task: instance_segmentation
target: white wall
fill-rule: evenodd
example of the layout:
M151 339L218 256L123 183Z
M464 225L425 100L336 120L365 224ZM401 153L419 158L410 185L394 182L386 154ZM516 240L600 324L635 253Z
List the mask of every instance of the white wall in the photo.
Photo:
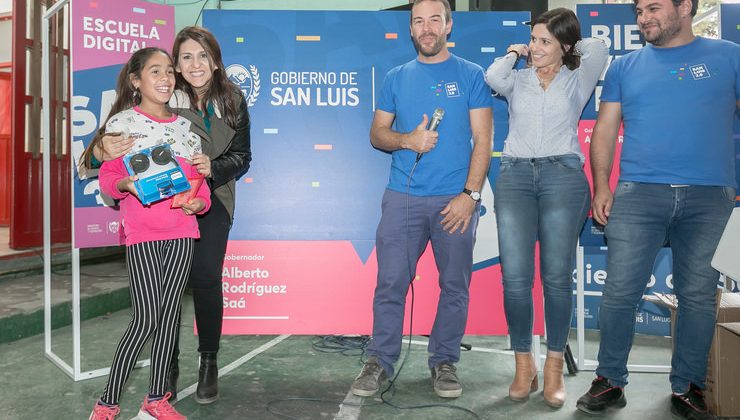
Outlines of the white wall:
M236 1L221 2L222 9L255 10L379 10L409 3L410 0L284 0L234 0ZM187 25L194 25L204 3L199 3L187 5L176 5L182 0L145 0L154 3L175 5L176 31ZM548 9L563 7L575 10L577 4L603 4L609 0L549 0ZM469 2L475 0L456 0L457 10L469 10ZM219 0L206 0L205 9L216 9ZM11 0L0 0L0 10L2 10L2 3L10 4ZM198 24L203 22L201 17Z
M548 9L552 9L562 7L570 9L574 11L576 10L576 4L603 4L603 1L593 0L548 0Z
M11 62L12 46L12 20L4 20L0 22L0 63ZM12 11L12 0L0 0L0 16L10 15Z
M4 21L0 21L0 63L9 62L11 61L12 47L12 20L6 20Z
M226 10L230 9L245 10L379 10L408 3L408 0L281 0L234 0L236 1L221 2L221 9ZM175 11L176 31L188 25L194 25L204 3L199 3L188 5L176 5L182 0L146 0L154 3L175 5ZM207 0L205 9L217 9L218 0ZM197 23L202 25L202 15Z

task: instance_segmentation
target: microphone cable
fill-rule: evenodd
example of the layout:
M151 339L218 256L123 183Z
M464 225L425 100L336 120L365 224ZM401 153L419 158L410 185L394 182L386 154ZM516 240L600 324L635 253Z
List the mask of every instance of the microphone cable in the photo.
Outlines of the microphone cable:
M366 335L354 336L332 335L318 335L320 336L315 336L312 342L312 347L315 351L323 353L338 353L344 356L363 356L365 347L369 344L370 336Z
M288 402L313 402L323 404L336 404L359 408L386 404L397 409L426 408L428 406L408 407L398 407L383 397L394 386L394 382L402 370L411 348L411 334L409 334L408 345L406 352L399 368L387 388L380 394L381 402L357 403L319 398L290 396L269 401L264 405L267 412L277 417L292 420L301 420L301 419L276 410L276 405ZM355 337L349 345L345 336L316 336L312 342L312 348L320 352L337 353L344 355L348 352L360 350L360 357L363 362L366 347L370 340L369 336ZM412 272L410 259L408 254L409 206L409 194L412 177L418 163L418 158L413 165L408 178L406 188L406 206L405 225L406 233L407 265L410 274ZM411 290L412 294L410 324L410 331L413 326L413 312L414 302L413 279L411 279Z
M416 159L412 167L407 180L406 191L406 213L405 218L407 265L410 276L409 282L411 294L409 332L405 354L393 378L389 380L389 385L380 393L380 398L383 403L399 410L408 410L434 408L444 408L462 411L473 416L476 419L480 419L479 415L472 410L467 408L450 404L436 403L405 406L398 405L385 398L385 394L393 390L391 395L395 395L395 384L410 354L413 334L413 322L415 299L414 286L414 282L417 276L415 268L418 264L418 256L412 267L411 257L409 247L409 218L410 196L410 185L412 181L415 170L420 160Z
M275 410L274 406L282 403L294 401L307 402L314 402L324 404L337 404L353 407L369 407L384 404L399 410L409 410L435 408L443 408L461 411L476 419L480 419L479 415L471 409L450 404L438 403L403 406L395 404L384 396L392 390L391 395L395 395L395 384L410 354L412 341L414 308L415 303L414 282L416 276L409 252L409 225L410 187L416 167L418 166L419 160L415 160L407 179L406 192L405 236L407 255L407 267L411 276L409 282L411 293L409 332L405 353L398 368L386 388L381 392L380 397L381 402L364 403L357 403L319 398L301 397L288 397L272 400L265 404L266 411L278 417L293 420L301 419ZM361 350L363 357L365 348L369 342L370 337L362 336L349 339L352 343L348 345L346 337L338 336L318 336L312 343L313 348L319 351L350 355L345 352Z

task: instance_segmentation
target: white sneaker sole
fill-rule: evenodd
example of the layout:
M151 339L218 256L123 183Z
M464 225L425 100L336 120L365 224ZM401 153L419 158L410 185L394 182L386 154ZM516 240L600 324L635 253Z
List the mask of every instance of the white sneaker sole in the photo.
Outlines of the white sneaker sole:
M145 411L141 410L138 413L136 418L139 420L157 420L156 418L146 413ZM182 417L186 420L187 420L187 417Z
M456 398L461 396L462 394L462 389L456 390L442 390L434 389L435 392L437 396L444 398Z
M378 389L374 390L365 390L353 388L351 388L351 391L354 395L362 397L371 397L375 395L378 391Z
M139 420L156 420L156 418L147 414L145 411L141 410L138 413L136 418Z

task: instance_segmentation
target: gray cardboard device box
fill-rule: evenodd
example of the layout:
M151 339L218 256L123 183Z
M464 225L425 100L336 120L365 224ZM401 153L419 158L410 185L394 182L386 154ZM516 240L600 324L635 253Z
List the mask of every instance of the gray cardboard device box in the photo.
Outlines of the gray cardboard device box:
M720 323L716 326L712 352L710 354L707 382L707 388L706 397L708 406L712 412L721 417L740 417L740 322L730 322L728 323Z
M717 322L715 328L713 342L709 355L706 383L705 396L706 402L710 411L717 416L724 417L740 417L740 293L731 293L725 292L718 295ZM656 294L658 303L671 309L671 322L674 326L677 304L675 296L671 295Z

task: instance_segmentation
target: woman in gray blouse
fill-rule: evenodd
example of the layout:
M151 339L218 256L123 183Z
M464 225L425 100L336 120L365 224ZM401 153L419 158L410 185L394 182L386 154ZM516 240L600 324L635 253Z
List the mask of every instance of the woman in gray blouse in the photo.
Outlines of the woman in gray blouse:
M514 401L525 401L537 387L537 371L531 348L533 315L532 292L535 241L540 240L540 270L544 292L548 352L543 371L545 403L559 409L565 402L565 391L562 372L563 360L572 314L572 269L577 240L590 206L590 190L583 169L584 157L578 141L577 128L580 115L607 63L608 49L602 41L595 39L581 39L579 21L571 10L560 8L546 12L534 20L529 45L517 44L509 46L506 55L495 60L487 70L486 83L508 101L509 127L495 189L495 205L503 280L505 312L516 360L516 372L508 395ZM528 66L524 69L514 70L517 60L526 57Z

